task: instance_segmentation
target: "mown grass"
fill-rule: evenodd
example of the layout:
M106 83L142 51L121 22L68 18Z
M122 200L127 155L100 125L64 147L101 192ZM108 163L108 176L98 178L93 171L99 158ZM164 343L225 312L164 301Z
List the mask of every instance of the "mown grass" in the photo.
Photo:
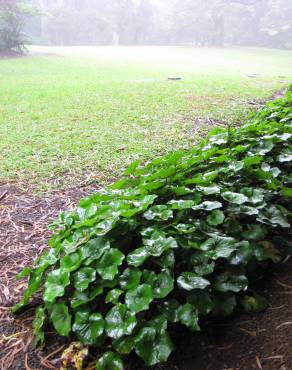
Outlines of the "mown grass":
M205 49L149 47L143 48L33 48L33 51L53 53L45 56L36 55L25 58L0 61L0 180L15 180L28 185L34 185L40 190L72 186L84 181L96 180L105 181L117 176L129 161L138 158L150 158L160 153L179 147L187 147L193 144L202 133L202 122L214 124L236 123L253 107L247 103L252 99L265 99L290 82L292 75L292 52L262 49ZM171 76L183 77L181 81L168 81Z

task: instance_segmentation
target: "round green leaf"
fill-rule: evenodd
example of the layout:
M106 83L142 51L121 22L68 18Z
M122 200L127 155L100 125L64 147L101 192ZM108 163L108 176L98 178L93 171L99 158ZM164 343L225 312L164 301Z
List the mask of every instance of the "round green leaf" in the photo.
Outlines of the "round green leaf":
M260 189L253 188L249 188L245 187L246 188L241 189L241 193L248 197L250 202L254 204L256 204L261 203L264 199L264 194L262 190Z
M152 302L153 298L153 294L151 286L147 284L142 284L144 285L140 285L136 288L127 292L125 298L125 302L128 307L130 311L135 313L146 310L149 308L149 304Z
M155 259L155 263L156 263L160 266L164 268L171 268L173 267L175 262L175 258L173 250L167 250L157 259Z
M188 295L187 299L188 303L190 303L195 307L197 308L200 314L206 315L210 313L213 310L214 306L213 302L210 295L207 291L203 290L195 290Z
M202 191L205 195L211 195L220 193L220 188L217 186L210 186L208 187L198 187L198 190Z
M219 258L228 258L232 253L235 249L236 240L232 238L226 237L221 237L217 235L214 235L213 237L209 239L200 246L201 250L205 252L206 256L207 256L215 260Z
M159 274L158 275L154 285L153 292L154 299L155 298L164 298L173 290L174 286L174 280L170 273L168 271L164 271Z
M142 273L139 269L134 267L129 267L131 268L127 268L120 277L120 285L123 290L129 290L135 288L139 285Z
M181 274L177 280L177 283L179 287L185 290L189 291L195 289L204 289L211 284L208 280L207 280L191 272L185 272Z
M199 331L200 329L198 322L198 311L192 304L188 303L180 307L178 311L178 318L180 322L188 327L193 331Z
M84 305L90 302L96 298L99 295L103 293L103 288L99 286L98 286L90 290L83 291L77 290L75 290L73 294L73 297L71 301L71 306L72 308L76 308L82 305Z
M113 340L112 345L113 343L113 348L119 353L124 355L129 354L131 353L134 348L135 343L134 342L134 338L130 336L126 337L123 337L119 339Z
M122 290L116 289L112 289L114 290L109 291L106 296L105 301L107 303L119 304L119 300L120 296L124 293Z
M246 265L252 257L254 253L254 249L248 241L243 241L235 244L236 248L236 249L231 256L229 260L232 265L242 265L242 264Z
M284 197L291 198L292 196L292 188L285 187L284 186L280 192L280 194Z
M208 201L206 201L196 206L192 207L193 210L200 210L211 211L217 209L222 208L222 203L217 201L212 201L214 202Z
M171 299L171 300L164 302L164 305L162 309L162 312L168 320L175 323L176 322L178 322L178 310L180 306L178 301L174 299Z
M55 298L63 296L65 291L65 287L69 285L70 284L69 273L70 272L64 271L60 270L62 269L56 269L58 270L54 270L47 275L47 278L45 284L44 300L51 303L54 302Z
M148 252L144 249L146 248L141 247L141 248L136 249L127 256L127 261L130 266L133 266L138 267L143 264L143 263L149 256Z
M154 234L148 239L143 239L144 245L145 245L145 249L148 254L149 255L157 257L161 256L166 250L177 248L177 244L176 240L172 237L167 238L163 236Z
M247 230L243 232L243 237L249 240L253 240L257 241L260 240L264 240L267 233L266 227L262 225L252 224L248 224L250 225L246 225L248 229Z
M195 232L197 228L197 227L191 224L181 224L183 223L176 225L175 228L178 232L180 234L191 234Z
M173 211L170 209L165 205L159 205L151 207L147 212L144 213L144 217L148 220L165 221L173 217Z
M74 282L75 288L81 291L82 291L86 290L91 282L95 281L96 277L96 273L95 269L88 267L84 267L77 271L74 276Z
M104 280L113 280L115 276L116 276L118 272L118 268L122 263L125 257L123 253L122 253L117 249L111 249L107 251L106 251L102 257L97 263L96 268L97 266L97 271Z
M60 266L62 271L72 272L73 271L77 270L80 266L82 260L81 253L79 252L75 252L77 253L70 254L63 257L60 262Z
M82 260L85 260L84 264L89 265L94 261L98 259L102 256L105 251L110 249L110 242L104 238L100 237L98 238L92 239L90 240L80 248L80 253L82 257Z
M214 261L210 261L210 257L208 256L204 253L200 251L198 251L192 255L190 261L195 271L198 275L202 276L210 274L214 271L215 266L215 262Z
M54 303L52 306L51 315L50 313L50 318L56 331L62 336L68 336L71 330L71 315L69 314L68 307L62 302L58 303Z
M227 191L223 193L222 194L223 199L231 203L238 204L240 205L249 201L248 197L244 195L244 194Z
M151 286L153 286L156 281L157 277L157 275L153 271L144 269L142 273L142 282Z
M108 336L112 338L117 339L125 335L130 335L134 329L136 325L136 319L135 315L128 310L126 306L122 304L118 304L110 310L106 316L106 331Z
M248 286L248 281L245 275L237 275L227 272L226 272L217 276L213 284L214 289L221 292L226 292L230 291L234 292L238 292L242 290L246 290Z
M98 361L96 365L96 370L123 370L124 368L123 362L122 361L118 354L111 352L106 352Z
M190 209L194 206L195 202L192 200L171 200L173 201L169 201L168 203L174 211L175 210L181 210Z
M224 222L225 216L223 212L219 210L215 210L207 217L207 221L210 225L215 226L222 224Z
M104 321L101 314L97 313L90 314L89 312L84 312L80 311L76 313L75 320L74 324L72 329L77 335L80 341L85 344L95 344L98 337L102 336L104 329Z
M148 366L152 366L162 362L166 362L169 356L173 349L172 343L167 333L160 334L157 335L154 328L147 327L142 329L139 333L135 339L135 350L137 354L141 357Z

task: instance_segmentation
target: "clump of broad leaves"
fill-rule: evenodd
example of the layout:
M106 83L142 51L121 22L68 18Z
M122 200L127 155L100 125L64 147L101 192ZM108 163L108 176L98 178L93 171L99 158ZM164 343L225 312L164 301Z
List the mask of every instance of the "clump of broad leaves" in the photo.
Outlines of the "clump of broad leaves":
M41 288L44 304L38 308L33 326L37 341L44 342L44 325L50 322L60 336L69 336L85 345L107 348L97 362L96 369L123 369L123 356L134 351L150 366L167 360L173 348L170 332L174 325L185 325L192 331L199 331L201 318L230 315L238 304L250 312L260 310L266 302L250 290L250 284L270 263L278 263L290 253L289 237L291 213L292 179L291 173L292 91L283 98L270 103L240 128L216 129L203 141L191 151L175 152L144 165L134 162L128 169L123 178L103 191L81 200L75 212L61 214L55 224L56 232L49 242L49 249L30 267L25 268L19 277L29 276L28 287L21 302L14 307L15 312L28 304L31 297Z

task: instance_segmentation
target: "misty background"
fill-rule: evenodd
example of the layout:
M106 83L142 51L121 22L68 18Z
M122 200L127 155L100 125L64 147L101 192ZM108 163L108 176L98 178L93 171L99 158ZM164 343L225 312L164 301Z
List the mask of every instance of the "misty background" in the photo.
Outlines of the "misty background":
M25 23L25 31L31 43L42 45L180 45L207 46L257 46L292 49L292 0L140 0L27 0L24 2L32 5L38 9L38 16L26 16Z

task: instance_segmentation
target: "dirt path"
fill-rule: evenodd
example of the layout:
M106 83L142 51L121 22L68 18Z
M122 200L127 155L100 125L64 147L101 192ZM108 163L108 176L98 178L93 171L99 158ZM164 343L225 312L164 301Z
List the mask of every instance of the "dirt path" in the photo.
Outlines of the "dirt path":
M49 197L40 199L22 191L11 185L1 185L0 190L0 334L0 370L10 369L14 370L25 369L59 369L58 358L66 342L49 333L44 354L41 350L35 351L32 346L31 323L33 315L33 309L16 319L9 313L9 309L20 297L25 285L25 281L15 281L14 277L20 271L22 267L35 259L46 247L48 238L50 234L47 230L48 223L56 217L60 210L71 208L75 206L77 200L89 193L97 190L95 186L55 193ZM268 298L270 306L264 313L252 316L238 313L228 320L212 325L202 334L191 335L185 330L176 333L176 342L177 350L171 357L168 363L156 369L182 370L292 370L292 258L273 271L258 284L258 290ZM128 370L140 370L144 367L134 355L128 359Z

